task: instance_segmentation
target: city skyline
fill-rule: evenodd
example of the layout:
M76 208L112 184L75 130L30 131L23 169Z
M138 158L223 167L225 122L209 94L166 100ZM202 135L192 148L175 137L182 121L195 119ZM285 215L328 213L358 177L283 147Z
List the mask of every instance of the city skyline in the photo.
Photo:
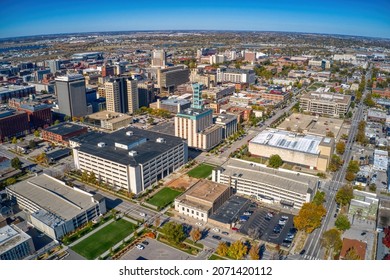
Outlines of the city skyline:
M81 3L73 0L67 1L41 1L31 6L24 0L16 2L5 0L0 13L2 20L0 31L0 38L66 33L118 31L167 30L200 30L275 31L334 34L373 37L390 38L390 20L386 14L390 7L390 3L384 0L364 1L345 1L339 2L332 0L322 3L303 0L294 3L284 0L273 3L262 2L241 1L239 6L234 1L214 1L210 3L202 0L195 3L181 3L177 1L167 1L163 2L151 1L149 5L119 0L112 0L109 5L102 1L86 1Z

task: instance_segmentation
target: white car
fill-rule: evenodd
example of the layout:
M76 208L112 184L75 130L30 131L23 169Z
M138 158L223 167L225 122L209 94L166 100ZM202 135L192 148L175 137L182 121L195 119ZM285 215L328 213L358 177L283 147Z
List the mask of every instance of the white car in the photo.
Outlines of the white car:
M203 224L199 222L197 222L196 225L199 226L203 226Z
M217 228L213 228L212 231L217 232L221 231Z
M290 218L287 216L281 216L281 219L288 220Z
M145 247L143 245L139 244L135 247L139 250L144 250Z
M138 214L143 217L147 216L146 215L145 213L141 212Z

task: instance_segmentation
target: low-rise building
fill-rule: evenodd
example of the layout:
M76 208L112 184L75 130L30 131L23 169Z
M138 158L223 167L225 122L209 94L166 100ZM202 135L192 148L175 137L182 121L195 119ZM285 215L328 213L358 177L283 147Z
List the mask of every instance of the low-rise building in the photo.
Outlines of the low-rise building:
M300 105L302 110L307 112L337 117L344 116L348 112L351 102L351 96L347 95L343 95L334 93L329 93L311 92L303 95L300 99Z
M27 97L32 94L35 94L36 92L35 86L26 86L10 85L6 85L8 86L4 86L0 87L0 103L7 103L9 99L14 98L18 98Z
M35 251L34 245L31 237L16 226L12 225L5 225L4 227L0 227L0 260L20 260L24 259L34 253Z
M284 102L285 101L288 99L290 93L276 90L272 90L268 92L264 92L262 95L263 98L267 100L280 101Z
M373 169L379 171L385 171L385 173L388 169L388 152L383 150L375 150L374 153L374 162Z
M12 109L8 109L6 110L0 111L0 142L8 141L14 137L24 136L24 135L28 134L29 130L29 126L28 117L27 113L23 111L16 111Z
M282 159L284 161L294 164L296 164L320 171L326 171L330 161L330 159L334 149L334 139L332 138L309 135L304 135L293 133L288 131L284 131L268 129L261 132L249 142L248 146L250 154L266 158L269 158L273 155L278 154Z
M102 214L106 213L106 206L104 197L98 194L93 195L78 188L68 186L63 182L45 174L43 174L17 183L6 188L7 195L17 203L19 207L29 215L29 219L34 226L49 236L57 240L88 222L94 220Z
M69 146L69 139L71 138L88 132L88 131L87 127L77 125L72 123L66 122L65 123L61 123L57 125L52 126L43 130L41 135L44 140L47 141Z
M190 108L191 104L190 100L185 99L173 98L169 98L171 99L166 99L162 100L158 99L155 103L150 104L151 109L152 108L159 109L163 109L168 111L174 114L179 113L185 110L186 109Z
M204 222L208 222L208 217L214 213L225 201L227 201L232 194L232 189L225 185L220 184L206 180L200 180L184 193L180 196L175 199L175 210L184 215L200 220Z
M377 122L384 123L386 122L387 116L386 112L381 110L375 109L370 108L367 113L367 121Z
M216 168L212 173L212 181L230 186L236 193L247 195L257 199L265 203L279 205L288 208L300 209L304 203L311 201L318 187L319 182L318 177L311 175L304 174L287 170L275 169L269 168L263 165L238 159L231 158L220 167Z
M106 111L101 111L87 116L92 121L100 123L100 127L107 130L113 131L129 126L132 122L132 117L126 114L119 113Z
M238 119L236 115L232 114L219 114L216 119L215 124L216 124L222 127L222 138L225 139L237 132L237 126L238 124L237 119Z

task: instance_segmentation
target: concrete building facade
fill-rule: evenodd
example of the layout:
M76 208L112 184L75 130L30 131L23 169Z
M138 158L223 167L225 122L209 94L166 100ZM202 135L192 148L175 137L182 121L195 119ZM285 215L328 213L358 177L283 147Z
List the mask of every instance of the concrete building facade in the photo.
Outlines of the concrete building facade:
M351 96L333 93L322 93L312 92L303 95L300 99L300 105L302 110L306 112L337 117L344 116L346 115L349 109L351 102Z
M16 226L11 225L7 225L0 228L0 260L20 260L24 259L30 255L33 254L35 250L33 242L31 237Z

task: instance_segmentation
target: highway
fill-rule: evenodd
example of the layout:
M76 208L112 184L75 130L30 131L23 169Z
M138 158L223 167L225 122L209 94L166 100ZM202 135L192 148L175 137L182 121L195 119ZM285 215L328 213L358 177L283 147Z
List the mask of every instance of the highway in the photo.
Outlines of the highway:
M305 245L306 253L301 257L304 259L323 259L324 252L321 246L321 238L323 233L327 230L333 227L334 217L333 217L336 207L335 196L339 188L343 185L347 167L352 157L352 148L356 135L359 122L363 119L364 113L364 108L363 101L367 93L367 90L365 90L357 109L353 117L345 152L341 158L344 162L342 166L338 171L334 173L333 177L328 186L329 187L322 190L327 193L325 207L327 212L321 227L313 231L309 236L306 242L306 247Z

